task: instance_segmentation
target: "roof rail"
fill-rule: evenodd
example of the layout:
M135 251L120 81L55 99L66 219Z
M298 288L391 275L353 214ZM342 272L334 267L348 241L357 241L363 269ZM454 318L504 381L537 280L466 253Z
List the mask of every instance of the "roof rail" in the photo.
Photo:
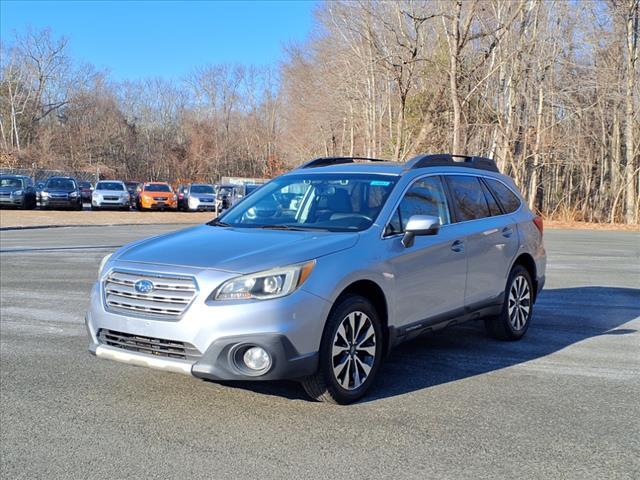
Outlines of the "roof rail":
M312 168L333 165L341 164L354 163L361 161L380 162L385 162L389 160L387 160L365 157L321 157L310 161L300 166L299 168Z
M496 164L493 159L483 157L451 154L423 154L417 156L406 162L405 166L407 170L427 167L444 166L455 166L480 169L495 172L499 172Z

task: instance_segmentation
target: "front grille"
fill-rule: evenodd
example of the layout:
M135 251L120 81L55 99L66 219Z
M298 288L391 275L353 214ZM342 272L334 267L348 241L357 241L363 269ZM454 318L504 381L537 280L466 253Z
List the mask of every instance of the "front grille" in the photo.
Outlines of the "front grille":
M154 197L152 198L156 201L165 201L168 200L164 197Z
M120 197L114 196L106 196L105 195L104 200L109 201L117 201L121 198Z
M209 198L200 198L199 200L202 202L210 203L213 202L213 199Z
M191 302L197 290L195 281L192 277L178 276L169 276L119 271L112 271L104 282L104 296L107 310L129 314L134 313L168 319L177 318L183 313ZM135 283L145 279L153 284L153 290L148 293L141 293L135 289Z
M192 361L196 361L201 357L201 353L190 343L156 338L136 335L104 329L100 329L98 333L98 339L100 344L155 356L160 356Z

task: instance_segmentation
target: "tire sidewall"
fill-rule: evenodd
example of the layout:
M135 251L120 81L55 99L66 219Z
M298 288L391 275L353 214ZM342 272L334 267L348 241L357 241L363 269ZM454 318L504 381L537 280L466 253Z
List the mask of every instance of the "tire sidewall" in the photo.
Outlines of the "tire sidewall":
M381 363L383 348L383 341L382 330L379 315L371 303L363 297L353 295L346 297L335 306L329 316L323 337L320 353L320 370L323 375L325 382L333 397L341 403L351 403L362 397L370 387L374 381ZM374 364L365 382L355 390L345 390L337 381L333 372L332 357L331 353L335 335L343 319L354 311L360 311L366 314L372 322L376 337L376 354Z
M504 326L510 336L515 339L518 339L524 336L530 325L533 314L534 303L533 300L534 298L533 283L529 273L525 268L520 265L516 265L511 272L508 279L505 292L505 298L501 315ZM523 276L525 279L528 285L531 297L529 314L524 329L516 330L511 323L508 310L508 296L514 281L517 276Z

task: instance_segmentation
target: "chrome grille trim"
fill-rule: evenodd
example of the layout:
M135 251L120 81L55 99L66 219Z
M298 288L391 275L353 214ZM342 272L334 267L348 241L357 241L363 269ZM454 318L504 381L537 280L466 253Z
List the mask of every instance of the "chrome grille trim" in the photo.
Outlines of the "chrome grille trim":
M106 277L103 283L103 295L106 311L166 319L177 319L184 313L195 297L198 289L195 279L187 276L156 274L145 272L118 270L112 270ZM134 287L135 283L140 280L150 280L154 285L154 290L148 294L137 292Z
M105 329L98 330L98 339L99 343L105 345L125 350L137 352L153 356L158 356L181 359L195 362L203 355L190 343L137 335Z

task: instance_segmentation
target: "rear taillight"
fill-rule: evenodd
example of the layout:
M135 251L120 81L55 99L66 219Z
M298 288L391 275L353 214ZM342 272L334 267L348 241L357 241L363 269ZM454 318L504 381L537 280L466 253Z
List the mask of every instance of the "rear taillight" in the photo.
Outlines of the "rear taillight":
M542 235L544 229L543 220L541 216L536 216L533 220L533 222L537 228L540 232Z

